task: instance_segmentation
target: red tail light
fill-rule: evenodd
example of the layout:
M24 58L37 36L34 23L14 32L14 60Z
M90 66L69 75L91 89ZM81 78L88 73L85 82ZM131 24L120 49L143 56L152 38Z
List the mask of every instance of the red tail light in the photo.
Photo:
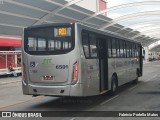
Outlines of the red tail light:
M25 68L25 64L23 62L22 70L23 80L26 80L26 75Z
M73 66L73 71L72 84L75 84L77 82L78 78L78 63L76 62Z

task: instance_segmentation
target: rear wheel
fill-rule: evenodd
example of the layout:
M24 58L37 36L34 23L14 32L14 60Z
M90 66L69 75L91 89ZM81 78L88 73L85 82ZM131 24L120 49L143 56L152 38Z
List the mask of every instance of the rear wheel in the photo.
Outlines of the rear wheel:
M116 94L117 92L118 85L117 80L118 79L114 76L112 76L111 86L110 95L112 95L112 96Z

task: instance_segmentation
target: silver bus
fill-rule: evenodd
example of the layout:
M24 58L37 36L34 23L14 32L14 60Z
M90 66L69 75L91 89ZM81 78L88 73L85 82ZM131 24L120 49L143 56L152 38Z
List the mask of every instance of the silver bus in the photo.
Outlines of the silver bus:
M50 96L90 96L102 94L108 91L112 94L116 93L118 86L134 80L135 84L138 80L138 77L142 76L143 61L142 52L142 47L140 43L109 33L99 30L77 23L53 23L55 24L41 25L29 27L24 29L24 34L22 55L23 67L23 81L22 79L23 93L25 95L30 95L37 96L41 95Z

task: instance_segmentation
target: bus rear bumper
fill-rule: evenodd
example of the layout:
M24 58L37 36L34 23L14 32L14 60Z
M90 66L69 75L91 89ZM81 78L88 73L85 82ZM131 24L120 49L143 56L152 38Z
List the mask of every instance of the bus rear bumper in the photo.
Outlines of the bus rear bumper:
M23 93L25 95L33 95L37 96L39 95L54 96L82 96L81 92L74 92L77 91L81 91L80 88L81 88L81 84L77 84L73 86L72 85L58 86L44 86L29 84L25 84L24 82L22 83Z

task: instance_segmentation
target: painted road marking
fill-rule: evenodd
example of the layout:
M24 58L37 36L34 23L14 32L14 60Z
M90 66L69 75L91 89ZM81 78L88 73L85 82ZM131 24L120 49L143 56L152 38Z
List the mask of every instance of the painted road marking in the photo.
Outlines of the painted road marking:
M76 118L72 118L69 120L76 120Z
M99 105L105 105L103 104L107 103L116 98L120 96L118 95L115 96L102 103Z
M129 90L132 90L139 86L141 84L139 84L135 86L130 88Z

